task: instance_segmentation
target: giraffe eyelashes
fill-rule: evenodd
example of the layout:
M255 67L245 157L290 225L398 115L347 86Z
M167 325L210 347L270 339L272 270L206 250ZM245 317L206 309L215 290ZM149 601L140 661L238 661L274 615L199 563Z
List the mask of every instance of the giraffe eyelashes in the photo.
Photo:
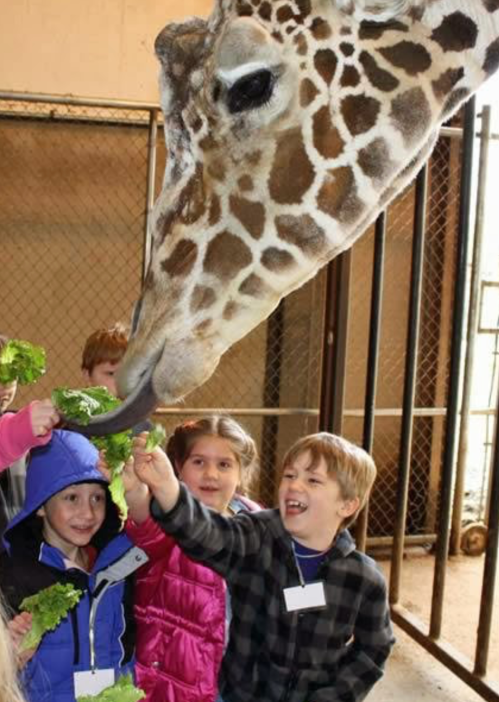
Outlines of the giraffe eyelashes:
M266 69L262 69L245 76L236 81L232 87L227 92L227 105L229 112L233 114L258 108L269 102L274 90L275 78L272 72Z

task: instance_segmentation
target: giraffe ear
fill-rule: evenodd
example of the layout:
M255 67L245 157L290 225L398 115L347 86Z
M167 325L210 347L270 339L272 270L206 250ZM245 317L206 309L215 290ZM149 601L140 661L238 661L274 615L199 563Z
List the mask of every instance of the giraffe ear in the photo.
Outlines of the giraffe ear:
M358 20L365 20L379 22L385 22L407 14L412 9L423 5L424 0L333 0L333 4L340 10L347 14L353 15Z

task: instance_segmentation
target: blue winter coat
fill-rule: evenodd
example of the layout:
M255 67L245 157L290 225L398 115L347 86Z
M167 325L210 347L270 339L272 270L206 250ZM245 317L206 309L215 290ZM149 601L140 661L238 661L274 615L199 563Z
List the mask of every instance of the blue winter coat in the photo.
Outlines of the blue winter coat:
M78 604L54 631L44 635L35 655L23 671L26 695L31 702L75 702L73 675L75 671L114 668L115 677L133 670L134 658L134 630L132 612L131 574L147 560L144 552L133 546L125 534L114 535L119 522L109 502L106 520L95 537L98 554L90 574L75 567L67 569L62 552L42 540L40 533L40 520L35 511L53 495L72 484L93 481L105 482L96 467L97 452L87 439L79 435L63 431L55 431L52 440L46 447L34 451L27 473L25 506L8 525L4 538L8 552L2 555L0 562L0 588L14 612L18 609L21 600L56 582L71 582L85 593Z

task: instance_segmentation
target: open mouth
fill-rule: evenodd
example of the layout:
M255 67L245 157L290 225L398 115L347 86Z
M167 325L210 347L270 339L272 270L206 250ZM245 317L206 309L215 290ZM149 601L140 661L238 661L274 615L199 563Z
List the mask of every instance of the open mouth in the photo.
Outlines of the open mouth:
M287 515L299 515L303 513L307 510L307 505L302 502L298 500L291 500L287 499L289 500L285 500L285 510Z

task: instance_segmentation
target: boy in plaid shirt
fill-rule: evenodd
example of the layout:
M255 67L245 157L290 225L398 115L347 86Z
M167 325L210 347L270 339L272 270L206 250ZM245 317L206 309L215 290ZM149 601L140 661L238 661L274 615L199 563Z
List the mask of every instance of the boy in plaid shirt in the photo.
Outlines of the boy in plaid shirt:
M389 615L384 577L372 559L356 550L353 540L345 527L353 521L366 502L376 474L374 462L366 452L342 438L328 433L318 433L298 440L284 457L278 493L278 509L239 514L229 519L202 506L178 480L164 452L159 448L145 452L146 433L135 439L133 471L138 479L126 495L133 510L149 510L163 529L174 537L189 556L211 567L226 579L230 592L233 612L228 644L219 679L223 702L352 702L362 701L380 677L394 641ZM215 478L205 489L217 490Z

